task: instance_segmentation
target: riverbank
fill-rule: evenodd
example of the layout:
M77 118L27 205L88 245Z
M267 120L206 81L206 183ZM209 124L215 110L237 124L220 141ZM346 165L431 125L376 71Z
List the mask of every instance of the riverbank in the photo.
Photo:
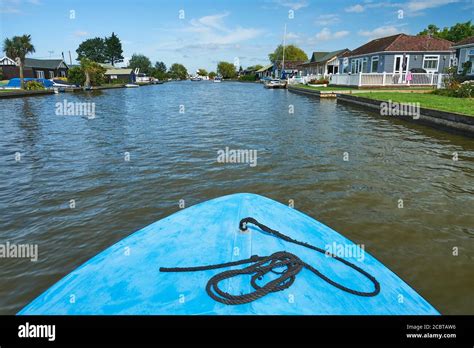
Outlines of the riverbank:
M447 131L452 131L459 132L470 137L474 137L474 100L470 98L457 98L435 95L429 92L433 89L417 88L410 90L380 90L382 89L368 90L355 89L348 87L314 87L297 85L287 87L290 92L314 96L321 98L336 98L338 102L353 104L371 110L375 110L380 113L384 102L388 102L397 103L403 105L414 105L419 106L419 114L416 118L410 117L398 117L401 119L434 127Z
M447 131L454 131L470 137L474 137L474 117L469 115L432 109L420 106L423 105L422 99L422 95L411 96L411 98L403 98L395 93L387 95L394 95L395 100L381 98L378 94L369 98L365 94L357 95L337 94L337 103L346 103L356 105L382 114L382 109L387 107L389 100L392 105L397 104L400 105L409 105L412 110L416 110L416 113L408 115L387 115L387 117L394 117L405 121L427 125L433 127ZM410 102L409 100L415 100Z
M28 90L22 90L16 89L18 90L0 90L0 99L6 98L10 98L27 97L33 96L50 95L55 93L54 90L36 90L32 91Z

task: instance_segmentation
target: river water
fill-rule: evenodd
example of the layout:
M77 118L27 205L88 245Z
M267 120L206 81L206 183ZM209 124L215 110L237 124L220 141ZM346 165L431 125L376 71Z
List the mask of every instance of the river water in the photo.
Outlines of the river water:
M258 193L286 204L292 199L296 208L328 225L358 243L396 273L444 314L474 314L474 141L469 138L387 118L350 106L280 90L267 90L258 84L194 82L172 82L167 84L137 88L0 100L0 243L38 244L39 260L0 258L0 314L13 314L62 277L105 248L133 232L178 210L180 199L188 206L223 195L239 192ZM257 166L241 163L218 163L216 154L227 147L231 149L257 150ZM95 102L95 118L56 115L56 103L63 103L68 102ZM452 160L456 152L459 160Z

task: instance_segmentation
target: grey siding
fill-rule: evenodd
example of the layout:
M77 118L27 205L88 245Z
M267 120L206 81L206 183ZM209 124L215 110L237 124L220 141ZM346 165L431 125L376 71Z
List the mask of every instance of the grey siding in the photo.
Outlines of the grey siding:
M425 55L440 55L437 72L440 73L444 73L446 68L448 68L450 64L450 53L444 52L408 52L407 55L409 55L409 69L418 68L423 68L423 59ZM389 73L393 73L394 67L395 56L399 55L403 55L403 53L382 53L378 54L379 58L379 63L377 72L380 73L386 72ZM368 59L368 63L366 67L363 72L366 73L370 72L371 68L371 58L378 55L371 54L371 55L362 56L354 58L349 57L349 70L353 59L366 58ZM342 67L342 58L340 61Z

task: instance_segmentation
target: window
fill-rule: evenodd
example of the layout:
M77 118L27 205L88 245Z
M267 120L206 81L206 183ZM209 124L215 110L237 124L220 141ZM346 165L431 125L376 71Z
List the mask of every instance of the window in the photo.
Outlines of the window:
M62 70L61 73L61 77L66 77L66 72Z
M365 68L367 65L367 58L359 58L351 60L351 72L354 73L358 73L363 72Z
M49 78L52 79L54 78L54 71L49 71Z
M437 71L438 69L439 60L439 56L430 55L432 56L425 55L423 61L423 68L427 71Z
M36 71L36 77L39 78L44 78L44 71Z
M368 58L363 58L361 61L361 67L360 72L365 73L363 72L367 72Z
M473 74L474 74L474 50L469 50L468 53L468 61L472 62L471 63L471 69L470 73Z
M379 56L373 56L371 59L371 68L370 72L374 73L378 72Z

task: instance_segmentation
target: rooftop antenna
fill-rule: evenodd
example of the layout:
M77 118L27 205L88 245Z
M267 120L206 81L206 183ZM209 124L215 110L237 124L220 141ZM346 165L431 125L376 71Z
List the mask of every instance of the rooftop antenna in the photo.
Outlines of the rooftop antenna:
M51 57L54 52L55 51L48 51L49 55L50 59Z

